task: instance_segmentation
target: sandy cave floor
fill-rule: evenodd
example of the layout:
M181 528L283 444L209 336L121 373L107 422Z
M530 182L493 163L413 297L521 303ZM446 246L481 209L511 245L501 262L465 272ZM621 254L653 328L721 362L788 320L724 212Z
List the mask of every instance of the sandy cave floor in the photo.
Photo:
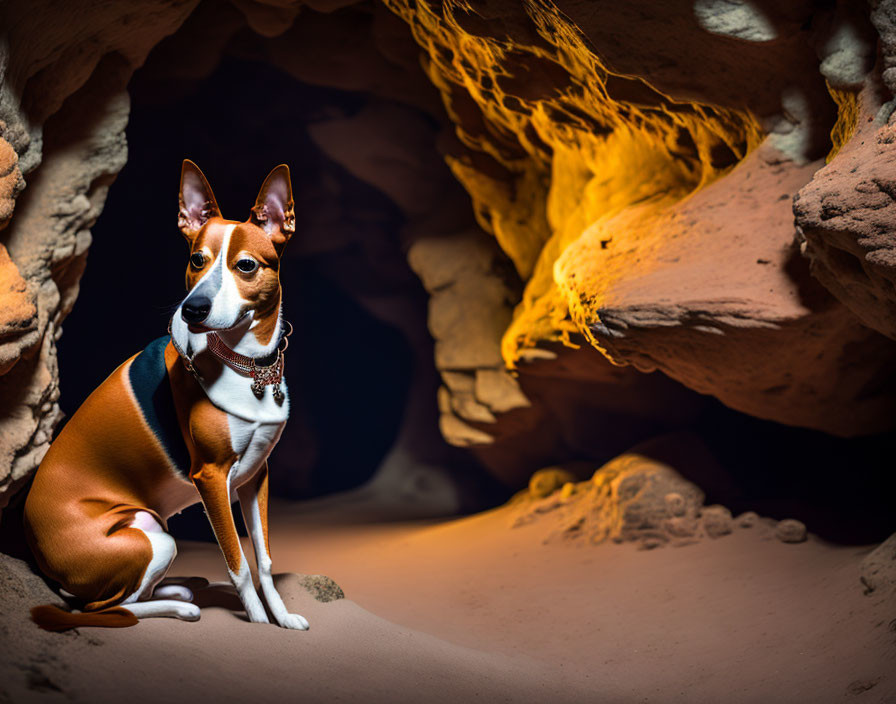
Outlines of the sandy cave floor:
M311 631L293 632L245 622L240 614L222 606L205 608L198 624L156 618L127 629L80 629L90 645L62 649L54 666L64 672L65 692L37 685L14 696L12 701L169 702L197 701L408 702L896 702L896 600L864 595L857 570L869 548L832 546L812 537L805 544L783 544L756 526L687 546L640 550L631 544L542 544L547 528L542 522L511 529L509 508L448 522L344 523L338 508L298 512L293 504L273 503L271 537L276 572L326 573L339 583L348 598L328 603L315 602L289 576L281 583L289 606L309 618ZM223 562L214 544L183 541L171 575L226 579Z

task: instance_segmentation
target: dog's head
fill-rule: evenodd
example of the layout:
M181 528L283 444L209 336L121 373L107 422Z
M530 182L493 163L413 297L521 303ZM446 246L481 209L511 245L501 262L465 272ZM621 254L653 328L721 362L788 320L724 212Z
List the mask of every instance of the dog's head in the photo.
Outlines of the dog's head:
M278 319L281 297L279 278L280 256L295 228L294 207L288 166L277 166L264 181L248 219L243 222L227 220L222 217L213 193L201 170L191 161L185 160L182 167L178 224L189 243L190 253L186 276L188 293L175 314L181 318L193 333L228 330L245 322L264 345L270 339Z

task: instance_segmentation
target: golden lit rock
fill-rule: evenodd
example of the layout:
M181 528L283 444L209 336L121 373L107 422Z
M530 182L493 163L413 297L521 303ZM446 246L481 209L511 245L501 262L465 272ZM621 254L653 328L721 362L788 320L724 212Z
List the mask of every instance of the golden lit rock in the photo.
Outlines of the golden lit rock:
M536 498L543 498L548 496L565 486L575 481L576 477L570 472L561 468L548 468L537 471L533 474L529 483L529 492L531 497Z

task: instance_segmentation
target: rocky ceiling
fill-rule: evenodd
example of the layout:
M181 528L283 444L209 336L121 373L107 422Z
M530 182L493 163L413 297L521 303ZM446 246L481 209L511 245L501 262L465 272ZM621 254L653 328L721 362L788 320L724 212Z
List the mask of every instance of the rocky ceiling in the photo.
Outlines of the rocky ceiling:
M896 128L891 121L896 75L896 3L805 0L676 0L668 2L353 0L141 0L107 3L6 2L0 72L0 492L7 496L38 466L60 417L56 342L64 319L75 303L94 225L113 179L127 160L128 81L154 51L140 79L171 90L208 75L226 52L266 62L300 81L372 95L361 111L321 118L308 132L326 156L385 194L404 213L401 248L429 294L428 328L435 341L440 431L450 443L471 448L494 475L517 485L539 466L573 458L605 459L660 431L682 427L714 401L757 418L850 438L891 431L896 423L896 238L893 225L896 193ZM390 305L378 314L399 323L401 306ZM278 95L263 95L265 110L276 114Z

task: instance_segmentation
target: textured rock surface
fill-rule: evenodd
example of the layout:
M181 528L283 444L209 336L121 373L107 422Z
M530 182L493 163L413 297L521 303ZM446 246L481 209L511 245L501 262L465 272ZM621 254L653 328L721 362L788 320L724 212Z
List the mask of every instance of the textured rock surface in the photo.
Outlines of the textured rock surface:
M785 519L778 523L775 530L775 536L784 543L798 543L807 540L807 531L806 527L802 522L792 519Z
M592 339L613 361L647 371L659 369L691 388L714 395L733 408L776 421L850 435L890 429L896 410L896 368L891 364L896 350L890 341L866 328L809 277L793 243L790 199L820 164L796 166L763 146L727 175L688 199L658 212L650 208L631 210L593 225L558 258L554 274L568 301L574 319L591 332Z
M855 90L868 74L874 38L868 15L846 4L816 12L806 3L698 3L687 13L674 4L630 3L623 7L564 2L557 12L495 1L481 8L446 2L438 13L427 3L389 3L411 25L429 60L428 70L457 124L457 143L449 144L448 163L472 196L479 224L494 235L526 285L502 344L505 362L518 364L525 349L582 332L613 362L646 371L656 369L739 410L765 418L849 436L893 427L892 348L812 282L794 248L790 200L822 164L819 159L847 139L855 122ZM762 149L743 159L761 140L762 129L771 134Z
M896 533L872 551L863 561L861 567L861 580L865 587L867 592L878 592L884 594L896 590Z
M800 191L794 205L804 251L812 261L812 274L868 326L896 340L896 198L896 126L892 119L882 124L889 111L879 113L880 101L870 91L864 95L859 130L828 165L818 171L810 183Z
M42 459L59 416L55 341L62 321L74 302L90 239L89 229L100 212L110 183L127 158L124 133L128 112L128 98L124 89L130 75L160 38L175 30L197 3L180 0L148 0L123 7L91 4L11 3L5 8L6 41L0 47L0 225L7 225L0 235L0 296L4 305L0 325L0 461L0 505L4 504L10 488L21 483ZM134 11L143 19L138 23L127 20Z
M546 540L582 540L599 544L609 539L618 542L638 542L642 547L650 548L671 542L686 541L705 534L713 535L713 523L710 518L708 529L701 524L703 508L703 493L669 466L635 453L629 453L620 456L598 469L589 481L566 485L546 495L528 493L519 499L513 526L527 525L545 514L552 514L552 524L560 526Z
M504 413L529 406L529 401L522 393L516 380L505 372L500 350L500 339L511 319L512 305L519 296L513 272L508 269L505 259L486 235L470 228L465 232L437 238L430 237L417 240L408 251L409 262L430 295L428 325L435 342L435 361L445 383L439 391L440 425L443 435L457 446L489 444L495 439L488 431L471 426L470 421L488 425L495 422L495 413Z
M872 10L871 19L880 38L880 48L883 60L882 73L882 78L891 94L896 94L896 7L892 0L870 0L869 4Z
M300 584L312 595L315 600L322 602L328 602L345 598L345 594L339 585L331 578L324 575L305 575L300 577Z
M509 503L512 528L541 522L545 530L545 542L568 541L595 544L607 541L637 543L640 549L652 549L666 545L683 546L705 538L714 539L722 538L736 530L756 530L765 541L775 538L787 543L800 543L807 539L806 525L790 518L779 522L747 512L735 518L727 507L719 505L703 506L704 495L700 488L684 477L669 463L644 454L661 450L672 436L642 444L604 464L587 481L577 481L576 477L585 474L585 463L542 469L532 475L529 488L518 492ZM893 549L885 544L866 559L863 574L871 575L875 585L891 579L893 571Z

